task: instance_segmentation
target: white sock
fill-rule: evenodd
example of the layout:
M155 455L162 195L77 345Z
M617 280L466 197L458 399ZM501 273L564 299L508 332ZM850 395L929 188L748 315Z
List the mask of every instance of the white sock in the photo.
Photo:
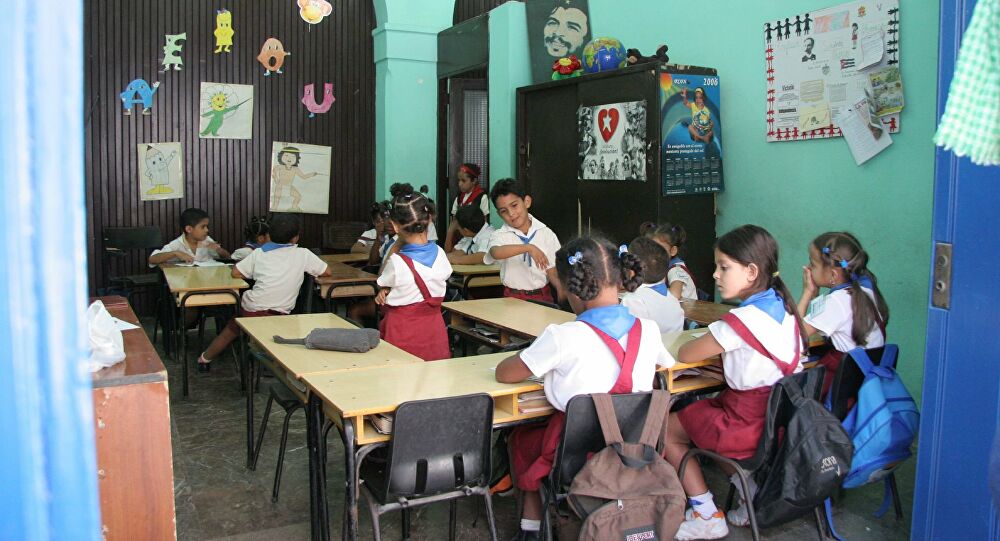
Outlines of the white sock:
M528 531L539 531L541 522L540 520L523 519L523 517L520 522L520 526L521 530Z
M204 356L204 353L202 353L199 358L198 361L200 363L209 363L212 361Z
M714 502L713 496L711 491L707 491L705 494L689 497L689 502L695 511L702 517L707 519L713 516L718 510Z
M744 502L749 499L743 493L743 488L738 475L735 473L730 476L731 483L736 487L736 490L740 497ZM750 499L752 500L756 493L758 488L753 478L748 476L748 484L750 492Z

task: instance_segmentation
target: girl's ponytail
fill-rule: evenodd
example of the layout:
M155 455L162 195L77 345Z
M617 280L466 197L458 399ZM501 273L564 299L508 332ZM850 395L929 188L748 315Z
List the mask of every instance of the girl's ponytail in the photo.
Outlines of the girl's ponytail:
M780 276L779 272L775 271L772 275L769 287L773 288L782 299L785 311L794 316L798 327L803 349L803 352L807 351L809 346L809 338L806 333L804 322L797 309L795 300L790 291Z

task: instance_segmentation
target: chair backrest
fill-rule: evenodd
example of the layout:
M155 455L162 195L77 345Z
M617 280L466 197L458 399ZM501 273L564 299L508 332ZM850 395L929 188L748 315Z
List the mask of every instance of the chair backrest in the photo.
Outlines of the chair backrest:
M491 466L491 438L493 418L493 398L482 393L455 397L406 402L398 406L393 419L393 433L389 450L386 493L381 495L381 501L394 501L401 497L427 496L445 492L464 486L481 486L488 482Z
M369 224L365 222L325 222L323 225L323 248L334 250L349 250L357 241L363 232L367 229Z
M157 249L163 246L161 230L157 227L114 227L114 228L103 228L103 243L105 250L117 250L121 251L143 249Z
M837 371L834 376L829 398L832 406L831 412L838 420L844 420L849 412L852 402L857 396L865 376L849 353L845 353ZM873 364L880 365L884 351L884 346L865 350Z
M765 425L754 456L748 459L741 461L746 469L753 470L769 460L777 452L783 433L796 409L786 388L792 380L801 388L804 396L818 401L821 395L823 378L826 368L822 366L818 366L787 376L781 379L772 387L765 416Z
M592 397L588 395L579 395L572 398L567 405L564 431L561 437L552 472L552 486L564 493L576 475L585 464L589 455L605 448L606 446ZM652 396L651 392L610 395L622 436L626 442L637 442L640 437Z

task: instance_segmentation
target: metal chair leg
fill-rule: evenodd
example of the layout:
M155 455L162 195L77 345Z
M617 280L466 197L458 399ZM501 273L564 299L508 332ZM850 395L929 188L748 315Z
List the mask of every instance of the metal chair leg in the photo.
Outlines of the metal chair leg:
M411 516L410 509L404 507L401 511L401 523L402 537L403 541L407 541L410 539L411 531Z
M255 471L267 425L271 408L274 399L272 395L268 400L263 415L263 417L257 441L254 450L253 458L250 465L250 470Z
M495 521L495 517L492 506L491 496L488 488L484 493L484 497L486 506L488 524L490 532L490 537L491 541L497 541L497 535Z
M456 537L457 521L457 499L452 499L449 503L449 541L455 541Z
M820 541L827 541L830 537L827 530L826 525L825 513L821 510L823 506L822 505L814 508L814 515L817 531Z
M289 426L290 420L294 412L303 406L297 406L285 411L286 415L283 424L280 444L278 457L272 494L272 503L277 502L282 474L284 457L286 449Z
M903 519L903 511L897 486L894 471L888 475L888 482L891 492L897 521Z
M724 511L728 511L732 509L732 504L734 500L736 489L735 485L731 484L727 495L726 502L724 507Z

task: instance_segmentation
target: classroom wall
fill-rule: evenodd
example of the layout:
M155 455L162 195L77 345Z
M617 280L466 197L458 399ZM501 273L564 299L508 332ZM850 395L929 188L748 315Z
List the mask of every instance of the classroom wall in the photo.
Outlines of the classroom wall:
M231 251L243 243L242 230L250 216L267 213L272 141L294 142L332 146L329 215L305 214L301 243L316 248L322 242L321 227L324 221L367 220L367 209L374 197L375 70L371 30L376 27L373 1L334 2L334 12L319 25L309 25L300 18L294 3L287 0L259 0L236 3L219 0L88 0L84 1L86 159L89 280L91 293L104 286L100 237L103 227L159 226L166 241L179 235L179 214L185 207L201 207L211 214L211 235ZM199 84L204 81L255 85L253 139L198 139ZM185 181L185 198L154 202L139 200L136 143L181 141ZM124 116L119 94L135 77L160 82L151 116ZM336 101L329 112L310 119L300 101L303 84L314 83L321 92L323 82L333 82ZM278 37L290 53L283 74L265 77L256 57L265 38ZM233 12L235 36L231 54L214 54L215 11L224 6ZM184 71L160 73L165 33L188 33L183 49ZM134 257L123 272L146 272L139 257Z
M780 269L796 296L801 290L801 266L807 263L807 243L822 231L847 229L858 235L871 255L873 268L892 311L888 338L901 346L900 372L914 396L920 396L922 373L930 257L931 193L934 155L931 139L935 126L936 69L939 2L904 2L900 9L901 64L906 100L899 134L893 135L894 145L862 167L856 166L843 139L772 143L764 142L765 95L763 22L803 11L828 7L837 3L829 0L790 0L780 3L764 0L698 2L696 13L692 4L675 0L589 0L594 35L618 37L626 46L650 54L662 43L668 43L671 62L717 67L722 87L722 123L727 134L725 151L726 192L718 196L717 229L720 234L745 223L756 223L772 231L782 247ZM516 86L522 85L527 68L527 52L523 44L512 43L498 54L521 54L522 70L494 69L495 55L491 47L490 92L491 108L491 169L501 171L503 162L516 165L514 146L500 148L513 124L514 112L511 108L504 118L494 118L494 101L512 100ZM523 25L523 7L506 5L498 9L515 10L497 19ZM503 59L504 66L518 66L518 59ZM491 35L498 30L491 17ZM691 242L713 242L711 238Z

